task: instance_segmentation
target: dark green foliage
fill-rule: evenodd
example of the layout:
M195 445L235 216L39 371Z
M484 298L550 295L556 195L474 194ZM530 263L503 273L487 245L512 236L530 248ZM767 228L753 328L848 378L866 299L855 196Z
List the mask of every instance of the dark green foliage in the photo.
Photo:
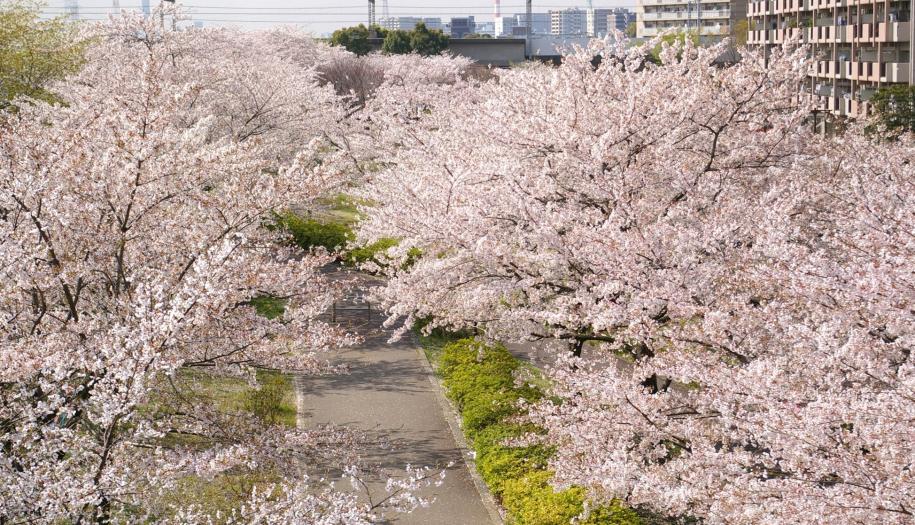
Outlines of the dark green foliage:
M429 30L424 23L419 23L410 34L410 43L412 51L425 56L441 54L448 47L449 37L440 30Z
M389 31L382 44L382 52L389 54L409 54L412 50L409 33L402 30L395 30L393 31Z
M516 384L515 373L523 366L502 345L486 345L472 339L462 339L446 344L436 355L437 372L441 375L449 397L460 410L465 431L476 453L478 469L490 489L508 512L507 523L515 525L565 525L583 513L585 506L585 491L578 486L556 492L550 484L552 476L547 463L554 452L549 446L537 445L518 447L507 446L506 441L526 435L542 433L541 428L512 421L524 414L519 400L533 402L543 397L543 391L536 386ZM579 523L590 525L641 525L637 513L619 504L615 503L594 510Z
M291 213L288 213L277 218L277 224L289 232L297 245L306 250L319 247L325 248L329 251L336 251L345 247L354 237L352 230L348 225L332 222L325 222L301 217Z
M449 37L440 30L429 30L424 23L420 23L411 31L388 31L382 45L382 51L391 54L404 54L415 52L425 56L439 54L448 47Z
M895 137L901 133L915 131L915 86L901 85L895 85L879 89L869 101L874 111L876 121L881 130Z
M362 56L368 54L371 50L371 45L369 42L369 29L362 24L356 26L335 30L330 39L331 45L340 46L357 55Z

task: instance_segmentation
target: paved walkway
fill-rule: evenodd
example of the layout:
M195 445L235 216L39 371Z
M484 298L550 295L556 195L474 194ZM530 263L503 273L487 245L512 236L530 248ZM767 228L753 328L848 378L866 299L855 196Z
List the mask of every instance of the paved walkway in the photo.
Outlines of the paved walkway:
M350 366L351 374L301 378L298 382L302 423L306 426L330 423L366 430L375 437L361 454L367 462L398 473L407 465L444 468L450 463L443 486L426 489L421 495L437 497L435 502L430 508L420 509L411 514L394 516L391 523L425 525L488 525L496 522L493 508L487 507L475 485L447 419L451 409L445 404L422 352L410 338L394 344L387 343L389 334L380 329L381 317L373 310L370 319L366 308L358 306L358 299L352 299L337 307L336 320L366 338L363 345L337 353L336 361ZM384 441L391 442L392 447L383 446Z

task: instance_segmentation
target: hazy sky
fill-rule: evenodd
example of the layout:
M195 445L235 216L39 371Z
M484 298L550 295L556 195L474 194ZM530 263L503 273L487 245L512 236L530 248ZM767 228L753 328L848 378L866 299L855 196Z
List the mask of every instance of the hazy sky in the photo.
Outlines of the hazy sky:
M188 12L194 19L198 19L209 25L231 25L250 28L287 24L301 26L317 34L328 33L339 27L367 22L367 0L183 0ZM414 15L440 17L445 21L452 16L474 15L479 21L491 21L493 17L493 0L388 0L389 11L392 16L407 16ZM78 0L81 18L104 18L112 5L112 0ZM534 0L534 11L539 12L570 7L585 7L588 0ZM634 9L635 0L593 0L594 8L609 7L627 7ZM502 13L507 14L524 12L524 0L502 0ZM48 13L61 13L64 0L48 0ZM119 0L121 8L139 8L142 0ZM383 0L377 0L377 16L381 17ZM155 6L160 0L150 0Z

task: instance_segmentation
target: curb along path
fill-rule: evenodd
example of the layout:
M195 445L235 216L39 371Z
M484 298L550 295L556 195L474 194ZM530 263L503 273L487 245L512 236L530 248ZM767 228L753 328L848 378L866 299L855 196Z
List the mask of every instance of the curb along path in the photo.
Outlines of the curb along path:
M376 283L360 277L360 286L348 300L340 303L334 314L337 321L364 338L362 345L337 352L333 364L346 364L350 369L350 374L312 377L298 377L295 382L299 425L305 428L330 423L367 431L373 438L361 452L366 461L396 474L402 473L405 464L443 469L450 463L443 485L420 491L422 497L436 497L432 505L408 515L392 515L396 524L486 525L500 522L495 506L483 487L479 487L467 463L467 450L453 414L423 353L410 336L396 343L387 343L390 333L381 328L382 316L372 310L370 319L365 305L359 306L361 291Z

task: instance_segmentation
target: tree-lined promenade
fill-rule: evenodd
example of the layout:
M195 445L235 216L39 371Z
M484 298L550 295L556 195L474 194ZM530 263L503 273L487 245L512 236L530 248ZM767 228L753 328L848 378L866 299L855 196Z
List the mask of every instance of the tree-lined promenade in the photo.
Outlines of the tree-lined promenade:
M735 65L717 64L724 47L699 48L688 39L666 37L642 45L596 40L555 67L536 64L479 75L462 59L435 54L416 38L411 53L353 53L295 31L175 30L153 18L124 14L94 25L41 20L33 6L0 2L0 104L0 523L378 523L432 504L445 466L409 446L390 456L410 465L374 461L382 445L353 400L388 400L391 376L374 376L357 392L351 380L382 354L364 354L366 346L405 359L403 352L335 312L351 285L326 273L331 263L374 274L378 284L365 293L396 336L469 340L428 351L458 411L484 477L512 524L682 522L739 525L765 523L912 523L915 519L915 356L915 148L906 93L881 93L870 121L844 123L829 137L811 133L811 103L796 96L810 66L806 50L787 47L764 61L747 49ZM554 357L542 372L514 360L497 343L548 342ZM436 448L452 446L429 402L400 392L434 421Z

